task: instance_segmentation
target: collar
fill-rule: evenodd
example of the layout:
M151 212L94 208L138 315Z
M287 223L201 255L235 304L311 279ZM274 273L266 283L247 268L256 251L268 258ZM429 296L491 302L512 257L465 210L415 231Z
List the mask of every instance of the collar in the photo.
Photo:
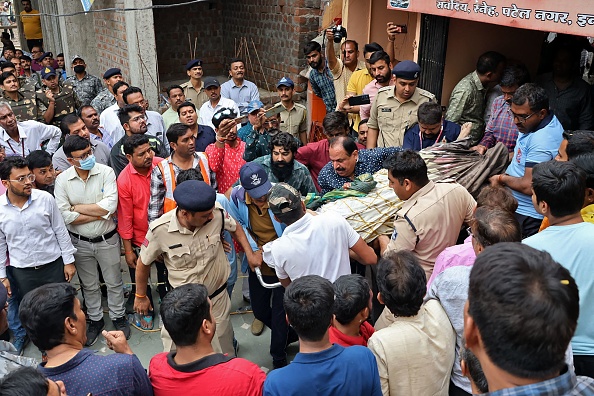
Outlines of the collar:
M17 122L17 127L19 134L19 139L25 139L28 137L27 136L23 128L20 127L21 122ZM16 142L14 139L12 139L6 130L2 128L0 128L2 132L2 140L7 141L10 139Z
M516 387L511 389L508 388L489 393L489 395L517 395L540 394L553 394L553 390L555 395L564 395L575 394L571 392L577 387L577 378L573 370L569 370L567 366L564 366L560 375L552 379L528 385Z
M413 194L409 199L405 201L402 207L402 211L407 211L413 206L416 204L417 199L427 194L432 190L434 189L435 185L433 181L429 181L426 185Z
M68 175L68 179L66 180L71 180L77 178L81 179L82 180L76 171L76 170L75 166L72 166L65 171L65 172L71 170L71 174ZM100 172L96 164L89 172L89 174L87 179L88 181L91 177L91 176L99 174Z
M153 157L153 160L149 171L147 175L147 176L140 174L134 167L130 162L127 166L129 166L130 170L130 173L134 175L138 175L140 177L151 178L151 173L155 166L157 166L160 161L160 160L155 161L156 158L159 158L157 157Z
M89 76L87 71L83 72L85 73L83 77L79 80L76 76L76 74L74 74L74 78L78 81L81 81L88 78L88 76Z
M246 205L248 205L252 204L262 211L262 209L266 209L267 211L269 208L269 206L268 201L263 208L261 208L255 204L251 197L248 193L246 189L245 191L245 201Z
M23 98L24 100L24 95L19 91L17 91L17 101L15 102L20 102ZM6 93L4 90L2 94L6 100L13 101Z
M293 361L295 363L308 364L317 363L322 361L326 361L334 358L344 351L345 347L341 346L337 344L333 344L330 348L319 352L309 353L298 353L295 357Z
M244 87L247 87L246 81L247 80L243 79L242 84L238 86L233 79L228 80L232 82L232 89L235 88L240 89Z
M306 212L304 216L292 224L287 226L285 229L284 234L286 234L297 230L312 221L313 217L311 214Z
M201 78L199 90L196 92L200 92L204 90L204 84L202 80ZM192 80L190 79L187 84L189 85L186 87L196 90L193 85L192 82Z
M35 189L34 187L31 194L28 199L26 203L22 208L18 208L10 202L7 192L2 196L6 199L4 199L0 201L0 205L1 204L5 206L12 206L20 210L23 210L30 206L32 201L36 199L38 197L33 197L33 192Z
M536 132L544 128L549 124L550 124L553 118L553 114L552 112L548 112L550 113L538 124L537 128L533 131L529 132L530 133Z
M477 89L481 91L486 89L483 85L481 81L477 71L476 70L471 73L471 77L472 81L476 87Z
M395 86L391 85L388 85L394 87L394 88L389 90L390 94L388 95L392 97L396 100L401 104L403 104L409 102L409 101L418 104L420 99L419 87L418 86L416 87L414 92L410 99L407 100L402 102L396 97L395 90L396 90Z
M167 354L167 362L170 367L177 371L187 373L191 373L199 371L219 364L226 363L234 358L220 353L213 354L204 357L196 361L185 364L179 364L175 363L174 358L176 356L176 352L171 352Z
M359 70L363 70L364 68L366 71L366 66L364 61L358 59L357 64L355 71Z
M192 232L181 225L178 220L177 215L178 208L175 209L170 211L171 213L170 221L169 223L168 232L178 232L181 234L192 234Z

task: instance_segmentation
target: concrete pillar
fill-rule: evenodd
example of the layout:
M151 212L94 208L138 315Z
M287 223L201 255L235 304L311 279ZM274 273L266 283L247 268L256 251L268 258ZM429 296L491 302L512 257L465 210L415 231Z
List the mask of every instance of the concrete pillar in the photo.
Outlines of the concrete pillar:
M52 51L55 58L58 53L63 52L63 48L59 20L62 19L54 16L41 15L41 19L44 45L44 51ZM55 15L59 14L57 5L55 1L38 1L38 9L41 13L45 13Z

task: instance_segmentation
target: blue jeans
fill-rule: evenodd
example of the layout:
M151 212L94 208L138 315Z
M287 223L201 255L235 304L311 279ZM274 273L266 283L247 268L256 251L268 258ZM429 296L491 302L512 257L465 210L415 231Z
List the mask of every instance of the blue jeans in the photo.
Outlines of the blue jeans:
M9 281L11 285L12 296L8 298L8 305L7 318L9 327L15 339L21 337L21 338L26 336L26 331L22 326L18 315L20 303L20 299L17 286L12 275L11 267L7 267L7 276Z
M227 291L231 299L232 292L238 276L237 265L238 255L235 249L231 235L227 230L223 234L224 240L231 245L231 250L229 253L225 253L229 262L231 271L227 281L228 286L227 287Z

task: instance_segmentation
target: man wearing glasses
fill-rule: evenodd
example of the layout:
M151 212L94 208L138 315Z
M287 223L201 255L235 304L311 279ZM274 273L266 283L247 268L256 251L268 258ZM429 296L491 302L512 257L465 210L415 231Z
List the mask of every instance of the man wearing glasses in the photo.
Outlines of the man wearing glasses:
M532 203L532 169L536 164L554 159L563 139L563 127L555 115L549 111L549 100L545 90L535 84L530 83L522 86L514 94L511 105L511 115L518 129L519 133L511 163L508 167L505 174L495 175L490 178L491 185L500 185L509 187L518 202L518 207L515 213L521 227L523 239L537 233L544 216L536 211Z
M9 158L0 163L0 178L7 191L0 196L0 280L11 295L11 285L7 277L7 261L10 254L10 268L15 289L19 291L18 296L19 301L27 292L47 283L69 282L75 274L74 257L76 250L73 246L55 200L49 193L33 188L35 177L28 167L28 162L20 156ZM21 353L27 343L26 335L15 339L14 343Z

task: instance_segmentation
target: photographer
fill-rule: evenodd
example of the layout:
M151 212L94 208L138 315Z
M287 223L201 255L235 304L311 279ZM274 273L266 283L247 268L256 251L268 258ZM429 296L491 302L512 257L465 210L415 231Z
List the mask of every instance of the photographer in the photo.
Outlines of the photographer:
M348 82L354 71L365 69L365 65L363 61L358 61L359 53L358 43L353 40L345 40L341 45L341 57L337 57L335 53L334 42L335 38L340 39L339 34L346 38L346 29L339 30L340 25L326 30L326 36L327 40L326 49L326 57L328 61L328 65L333 77L333 81L335 89L336 100L339 104L346 96Z

